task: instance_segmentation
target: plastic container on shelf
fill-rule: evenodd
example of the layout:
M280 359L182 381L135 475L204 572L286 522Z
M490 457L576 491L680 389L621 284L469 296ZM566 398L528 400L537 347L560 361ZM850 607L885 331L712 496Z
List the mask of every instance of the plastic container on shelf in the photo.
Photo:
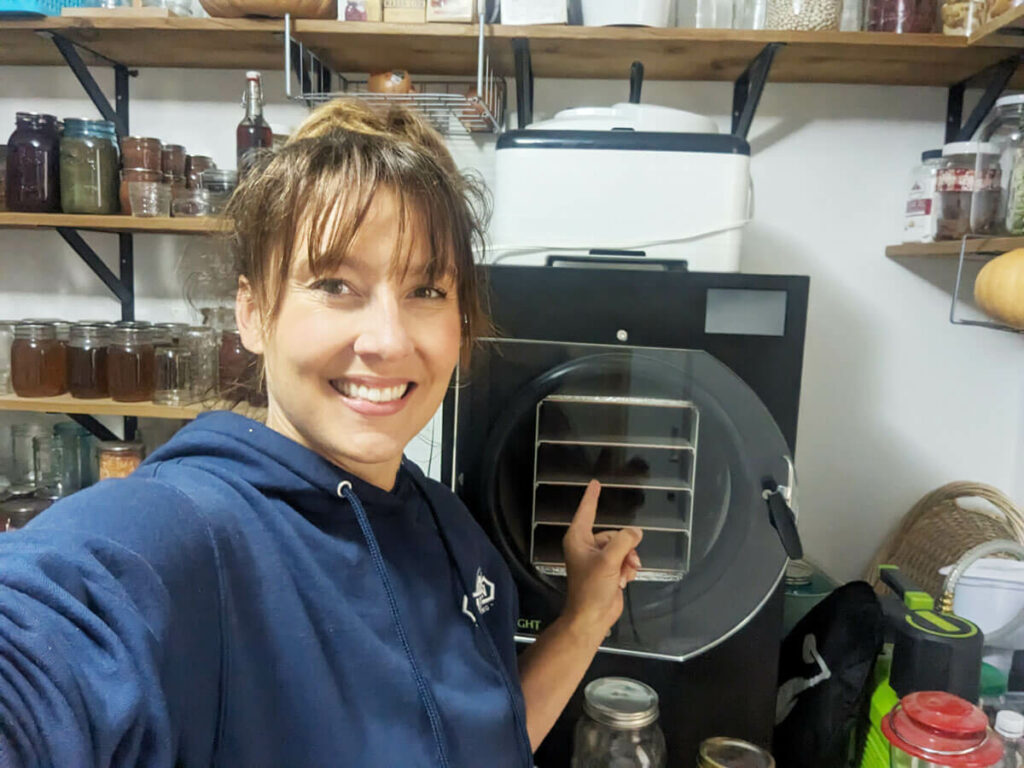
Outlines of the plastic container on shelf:
M108 121L69 118L64 121L64 130L60 140L60 178L61 206L64 213L79 214L116 214L119 210L118 192L120 160L119 147L113 123Z
M979 140L994 145L998 152L1001 170L1001 202L1000 219L1002 231L1013 236L1024 235L1024 94L1016 94L1003 97L997 100L992 117L984 125L979 134Z
M940 6L939 11L943 34L957 36L969 36L983 24L989 15L989 0L943 0Z
M864 31L904 33L932 33L937 31L938 23L938 11L937 0L867 0L864 25Z
M921 156L921 164L913 169L905 209L903 242L934 242L936 236L937 210L935 195L938 171L948 163L943 157L941 149L924 151Z
M6 181L5 185L7 206L10 211L40 213L59 212L61 203L59 184L59 139L57 118L53 115L24 112L17 112L16 117L16 127L7 142Z
M625 25L635 26L666 27L670 25L672 18L673 0L635 0L625 3L620 0L581 0L582 19L585 26L602 26Z
M938 213L936 228L936 240L959 239L966 235L992 235L1001 229L999 220L1001 189L1000 151L995 144L984 142L957 142L943 146L943 157L949 162L938 170L936 180L936 202Z
M765 29L792 31L804 30L809 31L826 31L839 29L843 5L843 0L766 0Z

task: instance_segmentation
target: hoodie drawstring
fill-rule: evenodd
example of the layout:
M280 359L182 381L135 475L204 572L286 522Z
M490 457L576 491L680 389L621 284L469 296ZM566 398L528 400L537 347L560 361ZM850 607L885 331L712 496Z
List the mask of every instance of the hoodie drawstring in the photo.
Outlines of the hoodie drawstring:
M353 490L351 482L343 481L338 484L337 495L346 499L351 505L355 513L359 526L366 541L374 566L383 585L395 628L402 646L411 668L420 700L427 714L438 752L438 764L444 768L449 768L450 764L448 759L439 711L436 702L416 660L409 642L407 633L402 622L394 589L390 578L377 540L374 534L365 511L358 497Z

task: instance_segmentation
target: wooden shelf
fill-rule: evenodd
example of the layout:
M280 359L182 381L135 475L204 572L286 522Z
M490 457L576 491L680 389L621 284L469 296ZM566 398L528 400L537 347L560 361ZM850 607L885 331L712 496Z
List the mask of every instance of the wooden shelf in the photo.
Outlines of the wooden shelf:
M970 44L987 43L1001 45L1015 46L1024 48L1024 37L1020 36L1019 32L1024 26L1024 5L1019 5L991 20L972 33L970 40Z
M215 410L233 410L256 419L262 419L265 414L265 410L242 404L233 409L226 403L199 404L184 406L172 406L158 405L151 402L129 403L116 402L110 399L77 399L67 395L50 398L21 398L13 395L0 395L0 411L18 411L52 413L67 413L112 416L133 416L143 418L174 419L193 419L204 411Z
M874 33L805 32L554 26L489 26L493 67L500 76L513 74L512 39L529 38L534 70L537 77L603 78L626 80L632 60L642 60L648 79L733 81L768 42L782 42L788 45L777 54L770 78L776 82L799 82L949 86L1017 52L1023 43L997 34L970 46L966 38L938 35L905 35ZM0 22L0 65L54 65L63 63L54 45L42 33L58 33L103 56L132 67L251 68L283 69L283 21L275 20L162 18L49 18ZM404 67L416 75L473 75L477 68L477 26L466 24L405 24L296 20L293 34L341 72L363 72ZM1014 84L1024 85L1023 75Z
M80 215L60 214L40 214L0 212L0 229L50 229L58 227L66 227L84 230L161 234L213 234L226 231L228 225L224 219L212 217L182 218L158 217L151 218L127 216Z
M934 243L910 243L888 246L885 255L892 258L929 258L958 259L961 249L961 241L946 241ZM1024 237L995 237L968 240L965 251L965 260L974 261L986 261L993 256L1018 248L1024 247Z

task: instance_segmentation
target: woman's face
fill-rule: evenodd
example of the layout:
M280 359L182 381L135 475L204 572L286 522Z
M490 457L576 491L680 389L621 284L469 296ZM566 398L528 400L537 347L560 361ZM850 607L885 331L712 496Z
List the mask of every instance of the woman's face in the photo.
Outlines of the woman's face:
M295 253L277 318L264 334L245 279L240 284L237 310L244 346L264 355L269 401L267 425L313 450L343 468L383 488L391 489L406 445L428 423L441 403L460 355L461 321L455 282L450 278L431 284L424 275L430 258L429 238L417 237L412 221L407 223L405 243L399 243L399 209L392 193L378 192L344 262L334 273L320 277L312 276L303 246ZM409 260L404 276L392 269L393 256L398 248Z

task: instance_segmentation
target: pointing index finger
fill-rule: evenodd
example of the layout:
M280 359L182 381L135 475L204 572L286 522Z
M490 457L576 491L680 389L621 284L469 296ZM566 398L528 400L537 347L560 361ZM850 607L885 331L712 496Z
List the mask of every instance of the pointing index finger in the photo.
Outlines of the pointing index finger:
M596 479L592 479L588 484L571 524L572 528L587 535L592 536L593 528L595 522L598 500L601 488L600 484Z

